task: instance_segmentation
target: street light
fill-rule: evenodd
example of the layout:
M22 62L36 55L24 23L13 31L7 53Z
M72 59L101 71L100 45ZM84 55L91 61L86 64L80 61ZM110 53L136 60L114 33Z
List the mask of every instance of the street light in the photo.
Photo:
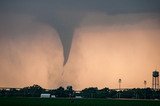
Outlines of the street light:
M121 90L121 84L122 80L120 79L118 80L119 86L119 90Z

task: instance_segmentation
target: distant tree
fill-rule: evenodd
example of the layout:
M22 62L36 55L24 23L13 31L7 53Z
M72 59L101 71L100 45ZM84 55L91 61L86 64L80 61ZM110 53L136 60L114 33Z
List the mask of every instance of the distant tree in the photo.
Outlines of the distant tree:
M117 98L117 91L115 90L110 90L109 93L109 98Z
M6 94L7 91L5 89L1 89L3 90L0 90L0 97L8 96Z
M63 87L60 87L56 89L48 90L44 89L38 85L32 85L34 86L25 87L19 90L15 89L16 88L2 89L0 91L0 97L40 97L40 94L43 93L49 93L56 96L57 97L73 97L75 95L81 96L85 98L117 98L117 96L119 93L119 91L108 89L110 88L105 88L98 90L98 88L96 87L92 87L86 88L76 94L73 89L72 86L67 86L65 90ZM160 99L160 90L156 90L149 88L142 89L140 88L129 89L120 91L121 98L127 98L144 99Z
M85 88L85 89L81 91L82 96L86 98L96 98L97 96L98 88L96 87L92 87L88 88Z
M38 85L32 85L34 86L25 87L20 90L21 94L24 96L31 97L29 96L34 97L40 97L40 95L43 91L44 93L44 89Z
M73 86L67 86L66 91L65 89L67 97L73 97L74 95L74 91L72 87Z
M8 96L19 96L18 90L14 89L16 88L11 88L8 92Z
M134 93L135 95L134 90L130 89L126 90L125 90L121 92L121 98L134 98Z
M56 97L66 97L65 90L63 87L60 87L56 89L55 92Z
M98 90L97 94L97 98L105 98L109 97L109 88L104 88L99 90Z
M160 90L156 91L155 92L155 98L160 99Z
M52 95L56 95L56 89L51 89L43 92L44 93L48 93Z
M147 89L143 89L143 92L145 96L144 99L153 99L153 93L154 91L150 88L145 88Z

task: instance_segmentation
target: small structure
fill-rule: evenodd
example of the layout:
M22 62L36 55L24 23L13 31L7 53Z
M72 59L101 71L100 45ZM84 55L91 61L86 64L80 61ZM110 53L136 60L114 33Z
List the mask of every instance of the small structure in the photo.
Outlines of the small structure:
M55 95L51 95L51 98L56 98L56 96Z
M82 98L82 96L75 96L76 99L78 99Z
M50 94L44 93L46 94L42 94L41 93L40 98L50 98L51 96L51 94Z
M154 90L158 90L159 88L159 73L156 69L154 72L153 70L152 77L152 87Z

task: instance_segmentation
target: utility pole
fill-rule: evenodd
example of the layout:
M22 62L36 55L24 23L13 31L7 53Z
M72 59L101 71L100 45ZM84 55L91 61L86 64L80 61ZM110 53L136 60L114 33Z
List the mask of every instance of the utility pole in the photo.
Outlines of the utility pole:
M118 80L119 86L119 92L121 89L121 84L122 80L120 79Z
M118 81L119 85L119 89L118 98L122 97L121 96L121 84L122 80L120 78Z
M147 82L148 81L144 80L144 88L146 88Z

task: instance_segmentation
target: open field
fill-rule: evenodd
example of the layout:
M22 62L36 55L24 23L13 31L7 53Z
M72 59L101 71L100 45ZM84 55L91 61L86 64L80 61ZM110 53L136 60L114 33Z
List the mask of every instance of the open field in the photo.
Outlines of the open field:
M3 106L160 106L160 101L150 100L118 100L102 99L50 99L34 98L0 98L0 105Z

